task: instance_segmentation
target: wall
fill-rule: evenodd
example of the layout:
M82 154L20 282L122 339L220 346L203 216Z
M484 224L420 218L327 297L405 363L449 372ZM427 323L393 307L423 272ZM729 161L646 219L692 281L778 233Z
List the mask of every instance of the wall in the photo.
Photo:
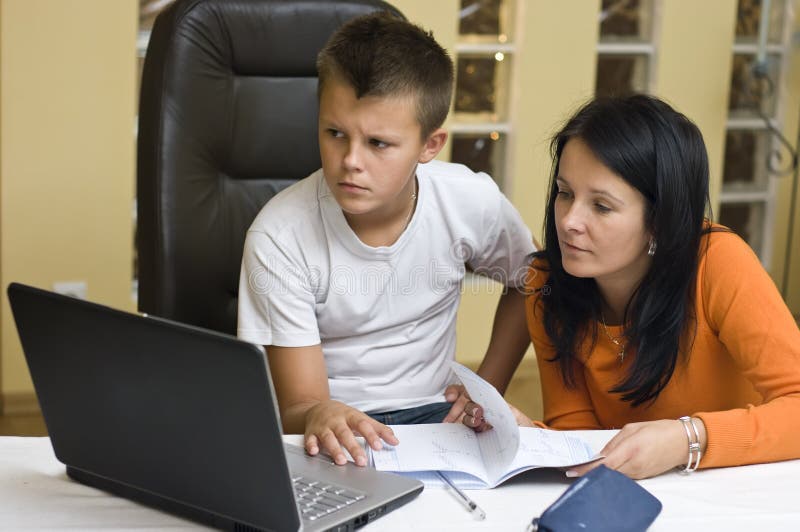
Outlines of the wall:
M134 178L135 160L135 45L138 21L138 0L1 0L0 5L0 285L4 290L12 280L51 289L56 281L86 280L90 299L116 307L133 309L131 293ZM2 355L0 359L0 382L5 412L34 408L31 384L7 300L3 294L0 316Z
M694 121L703 134L708 152L711 177L711 193L714 212L718 211L718 195L720 190L731 67L737 4L736 0L708 0L701 2L690 0L671 0L661 3L660 28L661 35L657 52L654 94L663 98Z
M570 0L547 2L518 0L515 68L511 91L511 110L515 122L510 156L509 195L536 237L541 238L546 187L550 172L549 139L565 118L594 92L600 0ZM653 72L652 92L668 101L695 121L703 133L709 152L711 179L712 206L716 212L721 179L737 0L669 0L658 3L656 38L657 50ZM479 363L488 342L493 314L499 295L497 288L481 279L466 284L458 319L458 359L474 367ZM430 29L453 54L457 25L455 1L448 0L431 11L424 8L429 3L412 0L393 0L395 4L412 20ZM800 108L800 68L796 41L782 86L789 94L787 108L793 110L785 118L784 130L790 139L797 139L797 119ZM781 262L788 224L788 183L782 183L775 232L776 265ZM800 245L796 245L789 301L795 314L800 314ZM533 353L529 350L517 376L533 381L537 379ZM800 242L800 215L796 215L795 241ZM773 277L780 282L781 269L773 268Z
M135 45L138 15L137 0L0 0L0 286L16 280L47 288L59 280L87 280L89 298L118 308L134 309L130 288L132 252L131 218L135 165ZM518 1L516 71L511 90L511 111L516 120L510 152L509 195L536 236L540 238L546 185L550 170L547 140L568 114L593 93L600 0ZM708 142L715 198L719 189L736 0L669 0L660 3L660 40L653 90L695 119ZM474 366L480 359L487 343L498 290L479 279L467 285L459 316L458 359ZM31 406L32 389L5 296L0 311L0 388L7 410ZM452 51L456 45L458 0L393 0L408 18L433 31L438 41ZM782 128L787 137L796 143L800 105L800 42L795 38L782 82L787 104ZM780 180L774 238L773 277L781 282L789 218L790 179ZM788 303L800 315L800 214L796 214ZM536 377L530 353L520 373ZM798 11L800 0L791 0Z

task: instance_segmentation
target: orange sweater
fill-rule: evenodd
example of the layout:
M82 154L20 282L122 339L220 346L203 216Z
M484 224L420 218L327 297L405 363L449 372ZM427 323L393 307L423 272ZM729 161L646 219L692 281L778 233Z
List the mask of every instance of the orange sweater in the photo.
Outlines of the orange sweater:
M707 450L701 461L701 467L728 466L800 458L800 331L771 280L749 247L734 233L716 232L703 237L702 246L709 245L700 261L696 292L697 333L687 362L680 356L673 377L655 401L635 408L608 391L622 380L636 354L629 351L621 364L617 356L618 350L599 325L596 345L590 354L591 337L582 346L579 358L582 370L576 372L576 388L570 390L563 383L558 364L546 360L553 357L554 349L543 328L541 303L537 304L537 295L529 296L526 304L529 331L536 351L542 386L545 424L557 429L597 429L620 428L627 423L692 415L701 418L706 426L708 437ZM539 288L546 282L547 272L534 271L528 288ZM609 327L609 333L615 337L622 334L622 327Z

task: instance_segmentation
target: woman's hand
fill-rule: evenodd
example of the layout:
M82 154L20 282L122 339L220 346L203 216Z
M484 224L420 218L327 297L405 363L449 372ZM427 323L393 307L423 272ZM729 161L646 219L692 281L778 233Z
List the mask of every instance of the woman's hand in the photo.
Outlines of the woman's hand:
M640 479L652 477L679 466L686 465L688 457L688 439L682 422L678 420L660 420L627 424L599 453L605 458L585 465L572 468L566 474L570 477L581 476L601 464L621 472L634 479ZM701 420L693 418L701 434L701 449L705 450L705 428Z

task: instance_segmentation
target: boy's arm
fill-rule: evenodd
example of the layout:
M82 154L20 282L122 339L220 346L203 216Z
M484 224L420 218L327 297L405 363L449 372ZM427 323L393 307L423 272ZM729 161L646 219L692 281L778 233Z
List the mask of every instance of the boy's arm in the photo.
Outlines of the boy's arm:
M526 321L525 305L526 297L523 291L515 288L508 288L507 292L501 297L496 311L489 345L477 373L496 388L503 395L511 379L531 342Z
M526 323L525 298L524 291L509 287L507 292L500 299L495 314L489 346L477 373L496 388L503 395L513 375L530 344L530 338ZM453 422L458 421L469 399L458 386L450 386L446 391L446 399L455 403L443 422ZM468 411L465 424L478 428L483 422L482 414L475 415Z
M284 433L305 433L305 450L311 455L316 455L322 448L340 465L347 462L342 446L348 451L357 465L366 465L366 456L364 450L355 438L356 433L363 436L371 447L376 450L381 448L381 439L393 445L399 443L390 428L374 420L362 412L330 398L327 373L321 346L317 344L312 346L294 347L266 346L270 370L278 399Z

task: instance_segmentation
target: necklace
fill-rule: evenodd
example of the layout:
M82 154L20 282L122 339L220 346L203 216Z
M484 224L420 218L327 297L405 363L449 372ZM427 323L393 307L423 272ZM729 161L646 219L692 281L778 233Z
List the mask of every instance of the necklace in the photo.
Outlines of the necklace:
M626 344L621 341L621 339L624 335L617 337L612 336L606 325L602 311L601 312L601 321L606 335L611 341L619 350L617 354L620 363L624 362Z

